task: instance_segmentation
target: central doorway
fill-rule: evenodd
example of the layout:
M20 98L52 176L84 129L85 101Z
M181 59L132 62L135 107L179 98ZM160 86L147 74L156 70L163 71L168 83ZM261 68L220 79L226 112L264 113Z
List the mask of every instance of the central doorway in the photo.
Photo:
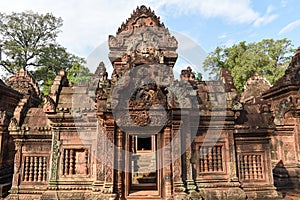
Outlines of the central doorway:
M156 135L148 135L138 136L134 135L132 138L132 146L131 165L131 172L130 183L131 181L130 193L147 190L148 191L152 190L154 191L158 189L158 181L157 158L156 152L157 148L157 139Z

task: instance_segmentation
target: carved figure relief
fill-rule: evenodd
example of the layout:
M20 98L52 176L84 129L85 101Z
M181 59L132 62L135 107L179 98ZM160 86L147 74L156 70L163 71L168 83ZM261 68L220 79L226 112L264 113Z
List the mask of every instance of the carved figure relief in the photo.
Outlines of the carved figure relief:
M56 107L55 104L54 100L49 96L48 95L44 97L45 102L43 108L44 112L55 112Z
M135 92L131 97L129 101L129 106L131 109L129 112L132 119L135 123L136 124L140 126L145 126L151 123L155 123L155 116L150 116L149 110L154 107L152 106L158 105L162 106L163 111L165 106L166 108L166 96L159 87L155 84L149 84L147 85L142 87L135 91ZM157 123L159 123L159 119Z
M4 110L0 110L0 124L5 124L6 120L6 111Z

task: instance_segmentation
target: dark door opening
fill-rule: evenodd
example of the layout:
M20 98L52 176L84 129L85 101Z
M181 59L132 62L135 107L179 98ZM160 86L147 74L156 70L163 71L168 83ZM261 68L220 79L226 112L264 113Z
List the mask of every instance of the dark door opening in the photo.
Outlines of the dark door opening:
M146 190L157 190L157 167L156 144L156 137L157 136L153 135L148 137L142 137L134 136L133 144L136 148L131 157L131 192Z
M137 137L137 151L141 151L145 150L148 151L150 150L151 152L152 148L152 137Z

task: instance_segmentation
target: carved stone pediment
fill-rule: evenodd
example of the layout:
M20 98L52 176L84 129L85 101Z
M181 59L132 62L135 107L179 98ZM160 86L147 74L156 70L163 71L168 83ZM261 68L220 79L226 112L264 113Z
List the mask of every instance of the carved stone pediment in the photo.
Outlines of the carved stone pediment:
M173 35L172 37L169 31L152 11L144 6L141 6L136 9L128 20L124 23L121 26L117 32L116 36L109 35L109 48L110 50L109 57L114 68L113 76L118 76L122 76L123 72L133 67L143 64L163 63L169 66L173 67L177 57L176 50L179 44ZM114 77L113 80L118 80Z
M131 30L136 29L134 28L149 27L155 27L153 26L161 27L165 27L163 23L160 22L160 18L155 15L155 12L143 5L139 7L130 15L132 16L128 19L127 19L125 23L122 23L121 27L118 29L117 34L118 34L124 31Z
M36 106L40 104L41 102L40 95L40 91L35 81L31 75L26 71L22 69L11 77L7 79L6 84L10 87L22 94L26 96L24 97L30 99L29 104L30 106L34 105Z
M250 77L247 81L244 87L245 91L243 92L241 101L244 102L256 102L254 101L258 98L261 98L262 94L266 91L271 87L271 85L264 76L258 75L258 73L255 73L254 76Z
M56 108L54 100L49 96L48 95L44 97L45 101L43 108L43 111L46 113L52 113L56 111Z
M283 76L276 81L274 85L271 89L276 89L281 87L285 87L289 85L299 85L300 81L299 74L300 76L300 47L298 47L297 51L288 67Z
M143 28L139 28L120 33L115 36L110 35L109 38L109 45L110 49L115 49L119 48L128 52L133 51L144 51L148 48L161 49L167 48L169 49L176 50L178 45L177 41L175 37L171 36L168 29L157 27L146 27L148 28L141 27Z
M129 103L129 107L133 109L147 109L147 110L152 106L156 104L165 105L167 100L166 96L160 88L155 84L150 84L146 85L137 89L131 97Z

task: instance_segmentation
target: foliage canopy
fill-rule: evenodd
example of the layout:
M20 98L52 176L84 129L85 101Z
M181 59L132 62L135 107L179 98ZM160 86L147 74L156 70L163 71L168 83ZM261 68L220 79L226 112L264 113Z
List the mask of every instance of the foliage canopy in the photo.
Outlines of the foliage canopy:
M6 14L0 12L0 44L2 56L0 60L0 66L5 69L6 75L13 74L22 68L30 72L42 88L42 91L47 94L54 78L60 69L70 70L73 77L69 76L73 81L85 80L89 78L90 74L89 70L83 65L85 63L84 59L67 52L65 48L58 44L56 40L63 24L63 20L48 13L43 15L29 11L26 12Z
M244 41L234 45L230 47L218 47L212 52L208 56L203 63L204 69L205 71L209 71L210 78L217 78L221 68L227 68L231 71L233 78L234 83L240 93L243 91L243 87L248 78L254 75L255 72L266 77L268 81L272 84L281 77L284 73L290 61L292 56L295 51L292 44L290 40L285 38L280 40L268 39L264 39L257 43L253 42L248 44Z

